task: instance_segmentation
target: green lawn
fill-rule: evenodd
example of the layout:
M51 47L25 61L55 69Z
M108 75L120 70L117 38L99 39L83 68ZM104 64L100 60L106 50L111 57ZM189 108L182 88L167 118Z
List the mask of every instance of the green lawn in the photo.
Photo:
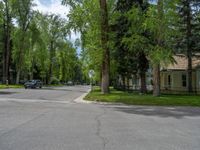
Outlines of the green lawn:
M90 101L110 102L115 103L121 103L133 105L144 105L163 106L195 106L200 107L200 96L196 96L180 95L162 95L159 97L154 97L150 94L144 95L140 95L139 93L133 92L135 93L131 93L120 91L119 91L112 89L111 90L110 94L106 94L106 95L101 94L100 89L97 89L96 87L96 89L89 93L84 99Z
M13 88L23 88L23 85L8 85L8 86L4 84L0 84L0 89Z

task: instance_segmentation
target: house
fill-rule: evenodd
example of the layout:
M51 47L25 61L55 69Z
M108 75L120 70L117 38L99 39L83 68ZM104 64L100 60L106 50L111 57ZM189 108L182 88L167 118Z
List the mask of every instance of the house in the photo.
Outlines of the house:
M186 92L188 91L187 68L188 60L186 56L182 54L177 55L173 56L176 63L168 65L167 67L163 67L161 70L161 90L167 92L178 92L176 93L182 92ZM199 93L200 93L200 54L199 56L193 57L192 60L192 81L193 91Z
M123 77L120 75L117 76L115 85L114 86L114 87L119 89L126 88L126 89L139 91L141 87L141 80L139 74L134 74L129 77L130 78L125 77L123 82ZM152 70L151 68L147 70L146 75L146 86L148 91L152 91L153 90L152 81ZM125 86L124 84L125 82Z
M162 92L165 93L186 93L188 90L188 85L187 70L188 60L186 56L182 54L178 54L174 56L173 57L175 61L175 62L165 67L162 67L160 71L160 87ZM195 54L198 56L193 57L192 60L192 69L193 67L192 74L192 81L193 91L199 94L200 94L200 54ZM129 78L128 80L126 77L124 83L120 74L117 79L117 83L116 87L123 87L123 86L125 82L125 87L128 87L128 89L133 90L139 90L140 88L140 78L138 74L136 74ZM152 70L150 67L146 73L146 85L148 90L153 90L152 81Z

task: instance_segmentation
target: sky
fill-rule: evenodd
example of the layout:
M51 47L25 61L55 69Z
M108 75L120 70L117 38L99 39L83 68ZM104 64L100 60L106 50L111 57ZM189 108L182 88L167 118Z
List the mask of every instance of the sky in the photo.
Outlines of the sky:
M38 6L34 6L36 7L33 9L38 10L43 13L53 13L61 15L61 17L66 18L67 13L68 15L69 10L70 9L65 6L61 5L61 0L34 0L34 3Z
M67 19L67 15L69 12L69 8L65 6L61 5L61 0L34 0L34 2L36 5L34 8L34 10L38 10L43 13L51 13L60 15L62 17ZM71 37L70 35L69 40L73 42L74 43L76 39L80 37L80 34L76 34L72 32Z

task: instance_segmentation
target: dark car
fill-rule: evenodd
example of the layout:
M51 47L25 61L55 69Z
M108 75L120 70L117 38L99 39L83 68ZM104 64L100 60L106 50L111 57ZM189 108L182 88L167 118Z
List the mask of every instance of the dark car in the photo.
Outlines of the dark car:
M24 85L25 89L30 88L38 88L36 87L41 88L42 88L42 82L39 80L30 80L26 82L25 83Z

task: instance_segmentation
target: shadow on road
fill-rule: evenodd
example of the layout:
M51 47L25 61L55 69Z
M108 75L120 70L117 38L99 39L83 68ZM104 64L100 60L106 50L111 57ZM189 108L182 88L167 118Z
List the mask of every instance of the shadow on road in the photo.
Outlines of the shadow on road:
M12 92L4 91L0 91L0 95L7 95L16 94L18 92Z
M171 117L179 119L185 117L191 116L192 117L200 117L200 108L194 107L165 107L141 106L110 106L106 106L107 108L111 108L115 110L116 111L120 111L125 113L141 115L148 116L153 116L164 117Z
M40 89L33 89L36 90L48 90L61 91L67 91L76 92L85 93L88 91L86 90L81 90L67 89L59 89L47 87Z

